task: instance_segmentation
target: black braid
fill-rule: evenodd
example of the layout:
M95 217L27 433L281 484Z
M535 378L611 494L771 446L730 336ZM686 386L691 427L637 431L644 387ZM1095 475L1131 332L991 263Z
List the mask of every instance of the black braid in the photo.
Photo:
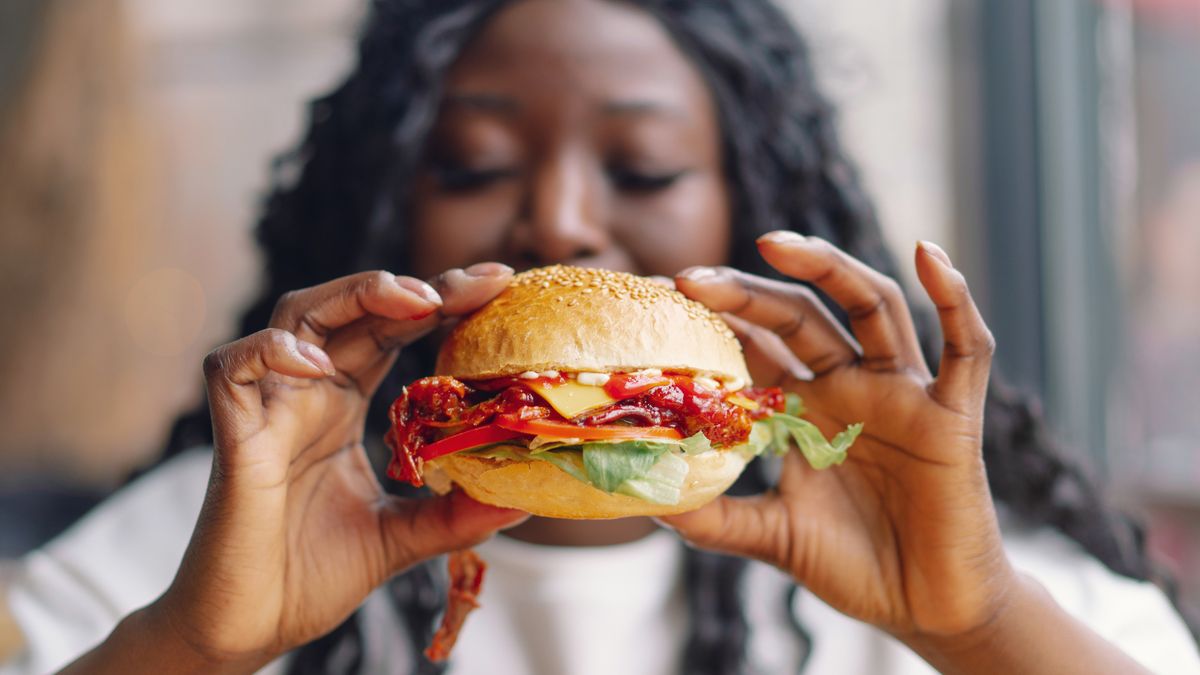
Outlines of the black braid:
M711 673L741 673L744 669L744 648L732 649L728 645L745 645L748 629L741 603L741 578L749 562L744 559L689 549L685 562L685 581L689 603L690 629L682 664L682 675L705 675Z
M308 133L298 149L275 163L274 185L256 234L266 257L266 287L241 320L242 335L262 329L281 293L368 268L383 267L402 273L410 268L405 254L407 186L435 117L443 74L472 35L505 0L376 0L360 44L357 68L337 90L311 104ZM734 195L731 264L759 275L778 277L758 256L753 240L771 229L786 229L823 237L878 270L897 278L897 262L888 252L872 208L836 136L832 108L818 91L806 47L784 14L765 0L642 0L638 3L658 18L702 72L710 86L723 123L728 178ZM992 384L986 407L984 453L993 496L1030 524L1051 524L1116 572L1139 579L1157 578L1146 554L1142 530L1107 507L1081 471L1059 456L1035 407L1000 384ZM684 663L687 674L731 674L745 670L746 622L737 595L745 563L689 550L686 577L694 622ZM408 623L416 655L440 608L440 594L433 594L437 563L427 563L398 578L389 586L399 612ZM435 346L428 342L407 350L377 395L368 422L368 438L380 438L386 426L385 407L405 383L427 372ZM212 440L208 411L202 407L178 419L171 432L168 455ZM357 639L352 623L300 651L292 672L309 672L300 663L329 663L342 641ZM935 319L919 311L914 317L926 356L935 369L940 343ZM738 488L749 492L763 489L761 471L747 471ZM430 663L420 661L419 673L439 672ZM811 642L802 626L796 626L801 642Z

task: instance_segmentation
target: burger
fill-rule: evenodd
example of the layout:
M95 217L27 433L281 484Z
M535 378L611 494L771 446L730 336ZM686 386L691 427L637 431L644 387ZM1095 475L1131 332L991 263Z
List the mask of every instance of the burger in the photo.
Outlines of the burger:
M553 518L596 519L673 514L696 509L723 493L757 454L786 452L793 442L817 469L841 462L862 425L854 425L827 442L816 427L800 417L799 399L776 388L753 388L739 341L718 315L667 286L627 273L554 265L516 275L508 288L485 306L459 323L442 343L434 375L409 384L389 409L391 427L385 440L394 453L388 470L391 478L445 492L454 483L477 501Z

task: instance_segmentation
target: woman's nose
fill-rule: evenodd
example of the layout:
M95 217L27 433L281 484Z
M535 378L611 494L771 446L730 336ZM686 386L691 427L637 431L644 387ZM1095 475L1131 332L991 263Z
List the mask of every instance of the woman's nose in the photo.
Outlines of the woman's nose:
M530 238L527 244L528 253L540 264L567 263L600 255L610 244L608 228L605 222L602 189L595 171L589 165L587 158L573 153L564 153L543 164L534 176L530 188L526 215Z

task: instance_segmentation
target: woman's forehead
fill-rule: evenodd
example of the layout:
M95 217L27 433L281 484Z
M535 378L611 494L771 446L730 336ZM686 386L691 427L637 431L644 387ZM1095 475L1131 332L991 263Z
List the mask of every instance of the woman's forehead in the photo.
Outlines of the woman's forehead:
M517 0L495 14L465 50L450 72L447 89L451 97L473 97L487 105L486 96L498 94L511 100L544 93L585 97L597 104L635 112L648 107L685 114L697 105L697 97L706 97L707 91L698 72L655 17L629 4L604 0Z

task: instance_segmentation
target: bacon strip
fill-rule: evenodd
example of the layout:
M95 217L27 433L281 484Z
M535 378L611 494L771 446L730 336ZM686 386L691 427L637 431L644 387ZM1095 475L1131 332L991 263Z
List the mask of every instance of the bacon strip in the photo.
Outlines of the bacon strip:
M477 600L485 576L486 564L470 548L450 553L448 557L450 580L448 603L440 625L429 646L425 651L425 655L430 661L439 662L446 660L455 644L459 633L468 614L480 606Z

